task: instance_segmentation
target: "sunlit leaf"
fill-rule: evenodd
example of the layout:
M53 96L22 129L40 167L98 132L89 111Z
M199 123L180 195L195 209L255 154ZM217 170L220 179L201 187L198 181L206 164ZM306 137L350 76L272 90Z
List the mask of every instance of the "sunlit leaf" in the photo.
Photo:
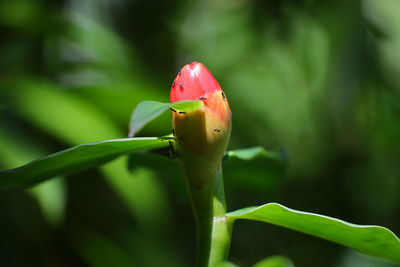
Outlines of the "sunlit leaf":
M34 161L28 164L18 168L9 170L0 170L0 188L17 188L30 186L57 175L67 174L98 166L119 156L131 152L158 148L169 145L169 140L165 138L148 137L150 138L133 138L108 140L92 143L82 144L50 155Z
M325 239L350 247L360 252L370 255L391 260L400 264L400 240L395 234L388 229L380 226L364 225L359 225L353 224L337 219L322 215L299 211L288 208L276 203L270 203L265 205L257 207L251 207L228 213L227 215L229 220L245 219L266 222L319 237Z
M130 123L130 128L129 137L132 137L149 122L159 116L167 110L172 108L178 111L185 112L189 112L197 109L203 106L203 102L198 100L192 101L182 101L171 103L164 103L153 101L144 101L138 104L132 115Z

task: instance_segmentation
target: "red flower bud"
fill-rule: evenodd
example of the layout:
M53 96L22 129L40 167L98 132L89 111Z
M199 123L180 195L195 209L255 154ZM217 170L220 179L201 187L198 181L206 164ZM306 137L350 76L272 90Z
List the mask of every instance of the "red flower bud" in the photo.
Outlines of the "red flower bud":
M203 64L196 62L192 63L184 66L180 71L174 81L171 90L170 98L172 103L173 102L184 100L195 100L207 94L212 93L215 91L221 91L221 88L219 84L214 78L207 68Z
M186 100L203 100L204 106L198 110L188 113L181 114L178 112L172 112L173 120L173 125L176 136L183 145L184 149L204 157L213 162L220 162L225 151L228 142L231 129L231 113L227 99L219 84L205 66L200 63L194 62L184 66L179 73L172 84L170 98L171 102Z
M187 112L179 112L179 110L172 110L172 123L177 142L175 142L176 156L180 157L185 176L194 214L197 222L199 239L198 248L198 266L208 266L209 250L212 234L213 216L224 216L226 211L223 194L223 187L221 161L227 146L231 129L231 113L227 99L220 86L205 66L200 63L194 62L183 67L172 84L170 98L172 102L184 100L201 100L204 104L200 108Z

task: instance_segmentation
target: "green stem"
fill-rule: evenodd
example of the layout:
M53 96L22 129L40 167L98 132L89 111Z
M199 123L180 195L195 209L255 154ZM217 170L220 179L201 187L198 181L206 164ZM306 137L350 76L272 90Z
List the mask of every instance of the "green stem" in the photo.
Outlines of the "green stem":
M222 171L221 164L216 164L203 157L194 154L186 150L183 158L182 163L186 178L186 182L188 189L193 211L197 225L197 250L196 267L212 267L226 260L229 250L231 230L230 225L225 219L226 209Z
M219 179L217 181L215 192L213 199L213 221L212 228L211 245L208 266L212 267L216 266L222 262L226 261L228 256L231 239L232 224L227 221L225 216L226 212L226 205L225 201L223 179L221 170Z
M225 216L221 217L214 217L213 228L212 232L211 247L208 266L212 267L217 266L221 263L226 261L228 256L231 238L232 224L227 222Z
M231 233L231 228L225 219L226 208L224 192L222 170L220 166L210 169L215 171L208 171L205 168L201 173L208 176L205 180L213 182L207 183L200 189L189 180L189 189L192 202L193 211L197 222L197 252L196 267L211 267L215 266L219 263L225 261L228 255ZM196 175L200 174L196 171Z
M207 199L207 204L210 208L209 212L205 212L201 215L204 220L198 224L198 246L197 267L212 267L216 266L220 263L226 261L228 255L231 236L231 228L228 224L225 218L226 210L226 206L224 192L222 170L220 165L217 170L215 177L208 177L215 182L212 192L209 199Z

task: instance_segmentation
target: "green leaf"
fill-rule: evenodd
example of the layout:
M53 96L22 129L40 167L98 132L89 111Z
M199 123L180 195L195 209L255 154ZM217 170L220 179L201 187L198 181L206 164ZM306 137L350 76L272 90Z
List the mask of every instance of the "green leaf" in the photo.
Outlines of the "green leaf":
M107 140L93 143L81 144L65 150L44 157L34 161L21 167L9 170L0 170L0 188L3 189L27 187L43 181L54 176L68 174L82 170L98 166L119 156L127 153L163 147L169 145L170 138L164 138L150 137L148 138L131 138Z
M252 266L255 267L294 267L294 265L289 258L282 256L273 256L262 260Z
M200 108L204 105L202 101L198 100L183 100L185 101L180 101L172 103L169 103L169 107L172 108L176 109L177 111L190 112L194 111Z
M144 101L138 104L132 115L129 127L130 129L129 133L129 137L132 137L148 123L156 118L169 109L172 108L178 111L185 112L190 112L195 110L203 106L203 102L199 100L195 100L191 101L182 101L171 103L163 103L155 101Z
M57 85L46 81L27 80L23 79L14 90L9 90L11 102L10 107L37 130L41 130L46 136L50 136L70 146L104 140L120 138L126 135L101 107L90 103L87 99L82 98L73 90L65 90ZM164 193L164 189L156 179L143 179L135 177L136 173L130 173L126 166L126 161L122 157L99 167L100 172L127 206L139 225L150 229L154 226L159 229L163 228L168 219L169 202ZM145 198L137 192L148 192ZM149 210L159 210L149 216ZM33 139L29 143L36 143Z
M265 150L263 147L259 146L255 147L249 148L229 151L225 153L223 160L224 161L235 158L248 161L253 160L260 157L271 160L276 161L283 162L286 160L286 156L282 153L273 152Z
M400 264L400 239L392 232L386 228L378 226L352 224L344 221L326 216L291 209L276 203L270 203L262 206L246 208L226 214L229 220L245 219L266 222L319 237L331 241L350 247L360 252L370 255L391 260Z

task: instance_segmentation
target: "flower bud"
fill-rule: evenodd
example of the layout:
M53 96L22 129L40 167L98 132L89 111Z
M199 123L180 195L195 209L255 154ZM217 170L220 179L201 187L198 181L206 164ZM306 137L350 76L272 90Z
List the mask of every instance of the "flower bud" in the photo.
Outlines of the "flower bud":
M204 104L202 107L194 111L186 113L173 110L172 115L173 128L179 144L183 147L183 153L188 152L205 158L215 164L219 164L225 152L229 138L231 129L231 113L227 99L219 84L206 67L202 63L194 62L184 66L180 71L172 84L170 96L171 103L184 100L201 100Z
M170 97L171 103L184 100L201 100L204 105L189 112L183 112L172 108L172 123L177 142L175 142L176 156L180 157L191 202L193 211L197 224L198 247L197 258L197 266L209 266L211 246L213 218L223 216L226 212L223 188L221 161L226 149L231 129L231 114L228 102L219 84L205 66L200 63L194 62L183 67L179 72L172 85Z

